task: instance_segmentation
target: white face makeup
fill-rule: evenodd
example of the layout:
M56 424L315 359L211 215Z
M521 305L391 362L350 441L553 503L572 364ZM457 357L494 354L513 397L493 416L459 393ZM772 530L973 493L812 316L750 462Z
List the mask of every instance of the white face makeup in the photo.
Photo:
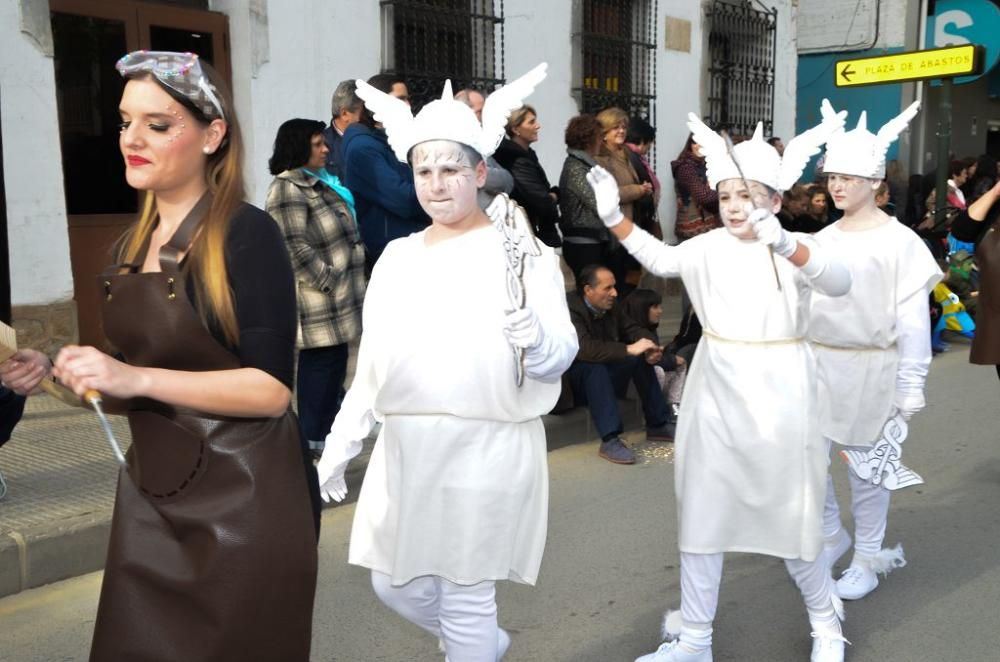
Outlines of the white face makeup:
M738 179L722 180L718 185L719 211L724 225L731 234L741 240L755 240L755 233L752 226L745 221L749 213L755 206L769 206L774 213L780 210L780 201L776 202L766 187L758 182L750 181L751 192L747 190L742 181Z
M880 181L861 177L836 174L829 174L827 181L827 188L837 209L847 212L853 212L874 204L874 196Z
M444 140L435 140L417 144L410 155L417 197L422 207L435 223L453 225L475 217L479 209L477 202L477 191L485 182L486 172L482 162L475 168L460 144Z

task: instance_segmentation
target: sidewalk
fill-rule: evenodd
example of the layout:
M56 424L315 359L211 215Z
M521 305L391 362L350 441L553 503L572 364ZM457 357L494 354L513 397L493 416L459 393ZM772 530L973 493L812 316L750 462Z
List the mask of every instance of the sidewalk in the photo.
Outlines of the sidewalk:
M29 397L24 417L8 443L0 451L0 469L8 482L9 492L0 503L0 597L103 568L118 470L117 464L95 414L88 410L67 407L47 395ZM577 408L563 415L544 417L549 450L596 437L586 408ZM358 459L352 462L348 470L349 502L357 496L374 440L370 438ZM664 317L659 328L664 341L675 334L680 315L679 297L664 298ZM642 415L638 400L634 398L621 403L626 429L642 428ZM122 417L110 417L115 434L124 451L131 441L127 421ZM347 384L353 376L354 349ZM602 462L595 453L594 462Z

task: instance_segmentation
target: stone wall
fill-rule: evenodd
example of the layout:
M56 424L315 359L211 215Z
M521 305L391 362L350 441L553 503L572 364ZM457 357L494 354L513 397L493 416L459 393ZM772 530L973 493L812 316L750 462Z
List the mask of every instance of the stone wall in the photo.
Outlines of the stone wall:
M16 305L12 307L13 326L17 332L18 346L38 349L52 357L61 346L78 342L78 331L76 307L75 301L69 300L45 305Z

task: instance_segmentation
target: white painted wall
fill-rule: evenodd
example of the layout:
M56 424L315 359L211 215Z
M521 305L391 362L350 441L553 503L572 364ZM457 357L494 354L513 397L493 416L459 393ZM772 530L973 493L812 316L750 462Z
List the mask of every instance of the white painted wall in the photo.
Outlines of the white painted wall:
M330 119L330 96L339 82L349 78L368 78L380 70L379 3L344 0L211 0L211 8L229 15L231 35L234 95L247 148L246 167L249 200L262 207L272 177L266 169L277 128L286 120L297 117L315 119L328 123ZM259 34L261 18L266 20L266 44ZM253 62L264 60L255 73Z
M848 51L872 48L883 48L904 46L906 34L906 20L908 0L799 0L798 42L799 54Z
M542 128L539 140L533 147L552 185L557 185L566 153L564 138L564 131L569 119L580 113L571 89L579 84L573 77L572 64L573 0L505 0L505 73L508 81L516 78L542 61L548 62L548 74L545 80L525 102L537 109Z
M797 77L798 9L791 0L772 3L778 8L777 25L777 44L775 60L774 135L782 137L786 143L795 133L797 94Z
M55 90L53 60L40 52L30 37L21 32L18 2L1 2L0 7L0 129L3 136L3 156L13 305L44 304L71 299L73 286L71 271Z

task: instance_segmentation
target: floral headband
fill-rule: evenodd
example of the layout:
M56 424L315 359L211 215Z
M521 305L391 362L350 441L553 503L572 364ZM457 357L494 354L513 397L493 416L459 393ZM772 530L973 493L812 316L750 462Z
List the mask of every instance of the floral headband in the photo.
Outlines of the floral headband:
M209 119L225 119L225 114L216 90L203 71L198 54L163 51L150 51L138 50L123 56L116 64L116 69L124 78L142 72L151 73L160 82L187 99Z

